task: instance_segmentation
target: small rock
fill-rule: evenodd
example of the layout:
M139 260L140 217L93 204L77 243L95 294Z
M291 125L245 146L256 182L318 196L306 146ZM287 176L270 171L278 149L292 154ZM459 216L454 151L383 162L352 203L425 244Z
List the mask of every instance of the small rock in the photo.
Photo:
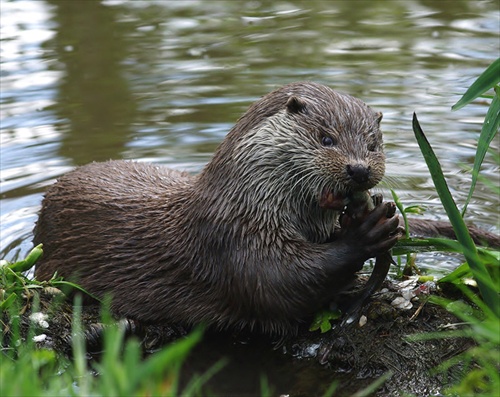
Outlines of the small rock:
M391 303L391 305L399 309L404 310L408 310L412 308L413 306L413 304L408 300L401 296L394 299Z
M46 334L42 334L34 336L33 336L32 340L35 342L41 342L46 341L44 340L48 337L47 336Z
M43 328L48 328L49 324L46 320L48 317L48 315L44 313L40 312L33 312L29 317L30 320L37 325Z

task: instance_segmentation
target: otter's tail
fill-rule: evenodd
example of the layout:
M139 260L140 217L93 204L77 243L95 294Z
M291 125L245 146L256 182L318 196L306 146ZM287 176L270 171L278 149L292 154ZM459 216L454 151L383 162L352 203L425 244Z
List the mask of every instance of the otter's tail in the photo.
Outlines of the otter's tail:
M414 218L412 219L408 219L410 233L414 236L419 237L444 237L453 239L457 239L455 233L450 223L445 221L439 221L424 219L418 219ZM481 229L475 226L470 225L468 228L470 235L475 243L493 248L500 248L500 235Z

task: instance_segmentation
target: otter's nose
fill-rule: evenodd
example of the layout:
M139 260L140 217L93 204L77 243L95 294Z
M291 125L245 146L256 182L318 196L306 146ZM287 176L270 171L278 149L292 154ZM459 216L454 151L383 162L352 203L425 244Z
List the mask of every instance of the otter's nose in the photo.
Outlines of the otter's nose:
M352 165L348 164L346 167L347 173L350 177L351 179L360 184L365 183L368 181L370 174L370 166L366 167L360 164L356 164Z

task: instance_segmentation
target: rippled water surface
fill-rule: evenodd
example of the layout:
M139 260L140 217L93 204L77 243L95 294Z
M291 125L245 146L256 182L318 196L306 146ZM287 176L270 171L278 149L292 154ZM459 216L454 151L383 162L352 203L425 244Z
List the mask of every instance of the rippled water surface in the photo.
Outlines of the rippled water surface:
M381 190L387 195L387 187L394 187L406 204L423 203L429 206L427 215L438 219L444 216L411 130L411 115L415 112L441 160L457 202L463 204L471 178L465 169L473 163L476 139L489 103L481 100L455 113L449 109L486 66L499 56L499 1L440 1L211 1L2 1L0 42L1 92L1 237L0 256L11 260L29 251L32 231L44 189L60 175L78 165L113 158L152 161L195 172L201 169L235 121L254 100L282 84L299 80L314 80L359 97L384 114L383 126L388 160L387 179ZM481 183L466 217L487 228L497 230L499 198ZM498 185L498 165L490 155L484 163L484 175ZM430 269L457 264L444 259L429 260ZM498 151L498 139L493 148Z

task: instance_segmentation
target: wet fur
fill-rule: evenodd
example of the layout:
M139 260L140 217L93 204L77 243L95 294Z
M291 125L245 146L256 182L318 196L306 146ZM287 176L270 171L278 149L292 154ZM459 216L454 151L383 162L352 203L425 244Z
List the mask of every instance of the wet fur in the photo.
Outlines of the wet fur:
M75 281L99 297L112 293L112 308L116 313L147 322L170 322L190 325L203 322L218 328L248 328L271 333L287 333L346 288L365 260L389 249L396 241L397 216L387 219L381 206L363 223L332 238L338 219L338 212L322 208L318 204L321 193L325 188L343 196L352 191L366 190L376 185L384 176L385 162L379 125L381 115L356 98L336 92L325 86L307 82L287 85L267 95L250 107L227 136L203 171L195 176L148 164L123 161L89 164L64 175L47 191L35 230L34 244L44 243L44 257L35 270L37 279L49 279L54 273ZM347 163L366 167L368 179L361 183L352 180L346 170ZM334 145L326 148L322 143L324 136L333 139Z

